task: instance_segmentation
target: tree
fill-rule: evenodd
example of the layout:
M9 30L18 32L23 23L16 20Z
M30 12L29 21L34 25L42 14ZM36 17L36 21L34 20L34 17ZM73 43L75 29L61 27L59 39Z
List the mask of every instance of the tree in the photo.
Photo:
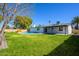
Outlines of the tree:
M75 28L78 29L79 29L78 25L79 23L79 16L76 16L76 18L75 16L71 22L72 24L76 24Z
M8 25L7 24L6 29L10 29L10 26Z
M60 21L57 21L56 24L60 24Z
M49 25L51 24L51 20L48 21Z
M0 22L1 22L3 17L2 16L1 14L0 16Z
M32 23L32 19L30 17L26 16L16 16L14 23L15 27L15 28L28 29L28 28Z
M21 9L23 13L23 10L26 10L27 12L26 7L29 7L29 4L21 4L23 5L19 4L15 4L15 7L10 6L12 7L8 7L8 4L6 3L1 3L0 6L0 12L2 16L3 23L0 33L0 49L7 48L8 47L7 44L4 34L4 31L6 27L9 22L9 21L14 20L15 20L15 16L17 15L18 11L21 12Z
M40 24L36 27L38 31L39 29L40 31L41 25Z

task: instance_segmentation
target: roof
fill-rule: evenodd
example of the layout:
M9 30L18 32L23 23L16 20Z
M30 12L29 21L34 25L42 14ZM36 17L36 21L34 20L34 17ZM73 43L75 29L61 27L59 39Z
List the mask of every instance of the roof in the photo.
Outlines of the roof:
M45 25L41 25L41 27L49 27L53 26L54 27L63 26L67 26L72 25L70 23L67 23L63 24L55 24ZM37 27L39 26L34 26Z
M42 27L49 27L54 26L52 27L64 26L68 26L72 24L69 23L65 23L67 24L52 24L45 26Z

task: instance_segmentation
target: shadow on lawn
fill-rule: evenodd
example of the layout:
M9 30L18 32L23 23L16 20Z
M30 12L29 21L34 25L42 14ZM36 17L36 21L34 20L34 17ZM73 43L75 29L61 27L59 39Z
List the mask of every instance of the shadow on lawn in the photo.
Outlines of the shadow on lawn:
M65 43L63 43L56 48L47 55L48 56L79 56L79 36L74 35L76 36L73 35L70 37L65 41L63 42Z

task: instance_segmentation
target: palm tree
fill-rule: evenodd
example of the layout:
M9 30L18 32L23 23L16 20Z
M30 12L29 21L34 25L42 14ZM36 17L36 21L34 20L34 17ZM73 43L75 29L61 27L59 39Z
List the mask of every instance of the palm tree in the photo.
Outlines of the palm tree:
M74 18L71 23L74 24L76 24L76 27L74 28L79 29L78 25L79 23L79 16L77 16L75 17Z

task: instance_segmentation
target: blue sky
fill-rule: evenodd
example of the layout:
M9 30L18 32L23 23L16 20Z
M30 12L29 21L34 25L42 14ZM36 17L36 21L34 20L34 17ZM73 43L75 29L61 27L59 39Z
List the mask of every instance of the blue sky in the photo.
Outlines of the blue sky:
M75 3L75 4L68 3L70 4L66 3L61 4L63 3L48 3L50 4L46 3L41 3L37 4L39 3L35 4L34 16L32 17L33 21L33 24L37 24L36 25L40 24L44 25L42 24L48 24L48 22L50 19L52 24L53 24L57 22L58 21L60 21L62 23L70 23L74 16L79 16L79 4Z
M34 8L33 6L33 10L31 10L31 12L27 14L27 10L26 10L23 12L19 14L22 15L27 16L28 15L32 18L33 22L32 24L35 25L33 24L37 25L41 24L42 25L47 25L49 20L50 20L52 24L57 23L55 22L60 21L62 23L70 23L74 16L79 16L79 4L77 3L37 3L33 4ZM14 4L9 4L9 7L13 7L16 5ZM20 12L20 11L19 10L19 12Z

